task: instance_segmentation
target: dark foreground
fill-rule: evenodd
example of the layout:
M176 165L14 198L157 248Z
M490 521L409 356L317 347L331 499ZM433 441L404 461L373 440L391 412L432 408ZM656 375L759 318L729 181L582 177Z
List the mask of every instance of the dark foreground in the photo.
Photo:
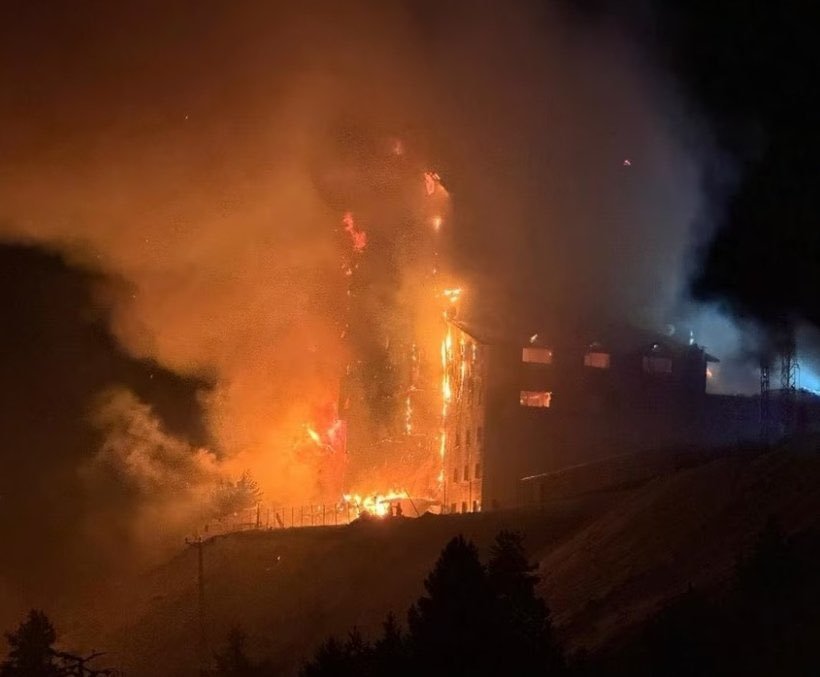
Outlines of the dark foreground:
M500 529L523 531L530 557L538 562L539 592L551 607L553 624L575 670L599 674L635 674L649 668L659 645L668 657L680 652L681 674L704 674L690 669L685 659L715 660L717 637L736 631L735 616L750 616L737 597L740 558L753 552L772 515L777 516L783 541L793 547L790 580L799 580L807 600L814 580L799 565L816 550L816 532L820 524L820 457L809 448L758 454L731 455L677 470L673 468L613 487L585 488L578 495L565 487L558 497L542 508L471 515L398 519L340 527L245 533L213 539L204 545L207 649L217 651L236 625L247 634L247 654L254 660L267 659L286 672L295 672L329 635L345 637L355 625L365 638L377 636L389 611L403 621L406 610L423 592L423 582L445 544L457 533L476 543L483 557ZM195 551L185 551L112 599L53 618L65 644L78 651L106 648L106 661L132 674L195 674L198 665L197 564ZM770 608L780 628L788 611L766 597L758 599L757 608ZM692 624L702 630L700 635L680 631ZM682 647L676 643L681 635L691 638ZM789 655L803 647L798 638Z

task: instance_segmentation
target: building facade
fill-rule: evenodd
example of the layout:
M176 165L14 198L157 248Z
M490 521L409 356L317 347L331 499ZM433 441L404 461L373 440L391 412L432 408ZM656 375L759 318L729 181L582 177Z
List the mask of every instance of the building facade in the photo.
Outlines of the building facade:
M442 505L445 511L459 513L507 507L521 503L521 479L624 453L689 445L720 444L753 437L758 433L749 405L735 421L724 418L728 403L706 395L707 368L715 360L698 345L632 329L586 332L536 333L518 336L492 335L463 323L451 322L447 341L443 348L445 408L442 431L443 473Z

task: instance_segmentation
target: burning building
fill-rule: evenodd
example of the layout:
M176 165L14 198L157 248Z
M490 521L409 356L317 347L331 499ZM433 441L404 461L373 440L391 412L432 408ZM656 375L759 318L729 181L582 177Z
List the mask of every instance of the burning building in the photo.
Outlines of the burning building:
M468 512L509 506L534 499L521 494L538 490L536 484L525 481L556 470L624 453L696 445L700 448L756 439L759 430L758 403L755 398L708 395L707 374L718 360L693 342L627 327L602 330L566 329L533 333L495 332L465 322L450 322L443 354L448 395L442 439L443 472L442 503L449 512Z
M334 207L344 208L338 228L346 302L340 310L340 334L347 358L340 379L336 411L345 444L323 446L344 459L343 486L345 496L358 496L357 504L374 503L374 497L407 495L430 499L438 494L440 473L439 436L441 426L439 341L444 325L442 313L456 302L448 292L444 270L449 196L437 173L424 170L403 142L393 139L375 139L365 131L343 128L337 143L343 161L335 170L320 175L320 183ZM320 435L310 439L317 447L325 441ZM322 492L322 501L333 500L334 493Z

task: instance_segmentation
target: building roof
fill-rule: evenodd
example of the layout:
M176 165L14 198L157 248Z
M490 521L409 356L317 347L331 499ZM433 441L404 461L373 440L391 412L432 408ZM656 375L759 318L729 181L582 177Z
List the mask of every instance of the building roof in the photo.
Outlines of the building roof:
M559 349L568 346L590 348L598 345L602 352L625 353L660 349L675 356L698 346L687 339L683 341L673 334L659 332L626 324L579 322L560 323L546 328L541 323L528 326L494 325L490 322L479 323L458 319L450 321L453 325L470 336L480 344L525 347L529 345ZM717 357L704 353L707 362L719 362Z

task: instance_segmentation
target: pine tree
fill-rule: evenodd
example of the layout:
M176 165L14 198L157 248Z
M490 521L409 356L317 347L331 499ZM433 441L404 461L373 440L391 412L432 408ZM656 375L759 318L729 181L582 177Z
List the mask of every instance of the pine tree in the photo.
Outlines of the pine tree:
M381 638L377 640L373 648L373 675L386 675L399 676L411 673L407 668L409 656L404 636L394 614L390 612L383 624L383 633Z
M502 674L493 596L490 589L485 569L480 562L476 546L459 535L446 545L433 570L424 583L426 593L410 610L408 616L411 644L416 670L436 674L462 674L481 675Z
M353 677L357 674L354 670L347 647L342 645L335 637L329 637L319 648L314 659L306 664L302 669L301 673L302 677Z
M488 570L489 583L495 598L500 629L507 654L507 664L511 674L523 675L534 674L556 674L564 669L563 655L555 638L547 605L537 594L536 587L540 579L535 573L538 565L530 563L523 545L523 535L517 532L501 531L491 549Z
M60 670L55 661L55 653L53 645L56 640L56 631L44 612L37 610L31 610L26 620L20 624L16 631L6 635L10 649L7 660L0 665L0 677L55 677L60 674Z

